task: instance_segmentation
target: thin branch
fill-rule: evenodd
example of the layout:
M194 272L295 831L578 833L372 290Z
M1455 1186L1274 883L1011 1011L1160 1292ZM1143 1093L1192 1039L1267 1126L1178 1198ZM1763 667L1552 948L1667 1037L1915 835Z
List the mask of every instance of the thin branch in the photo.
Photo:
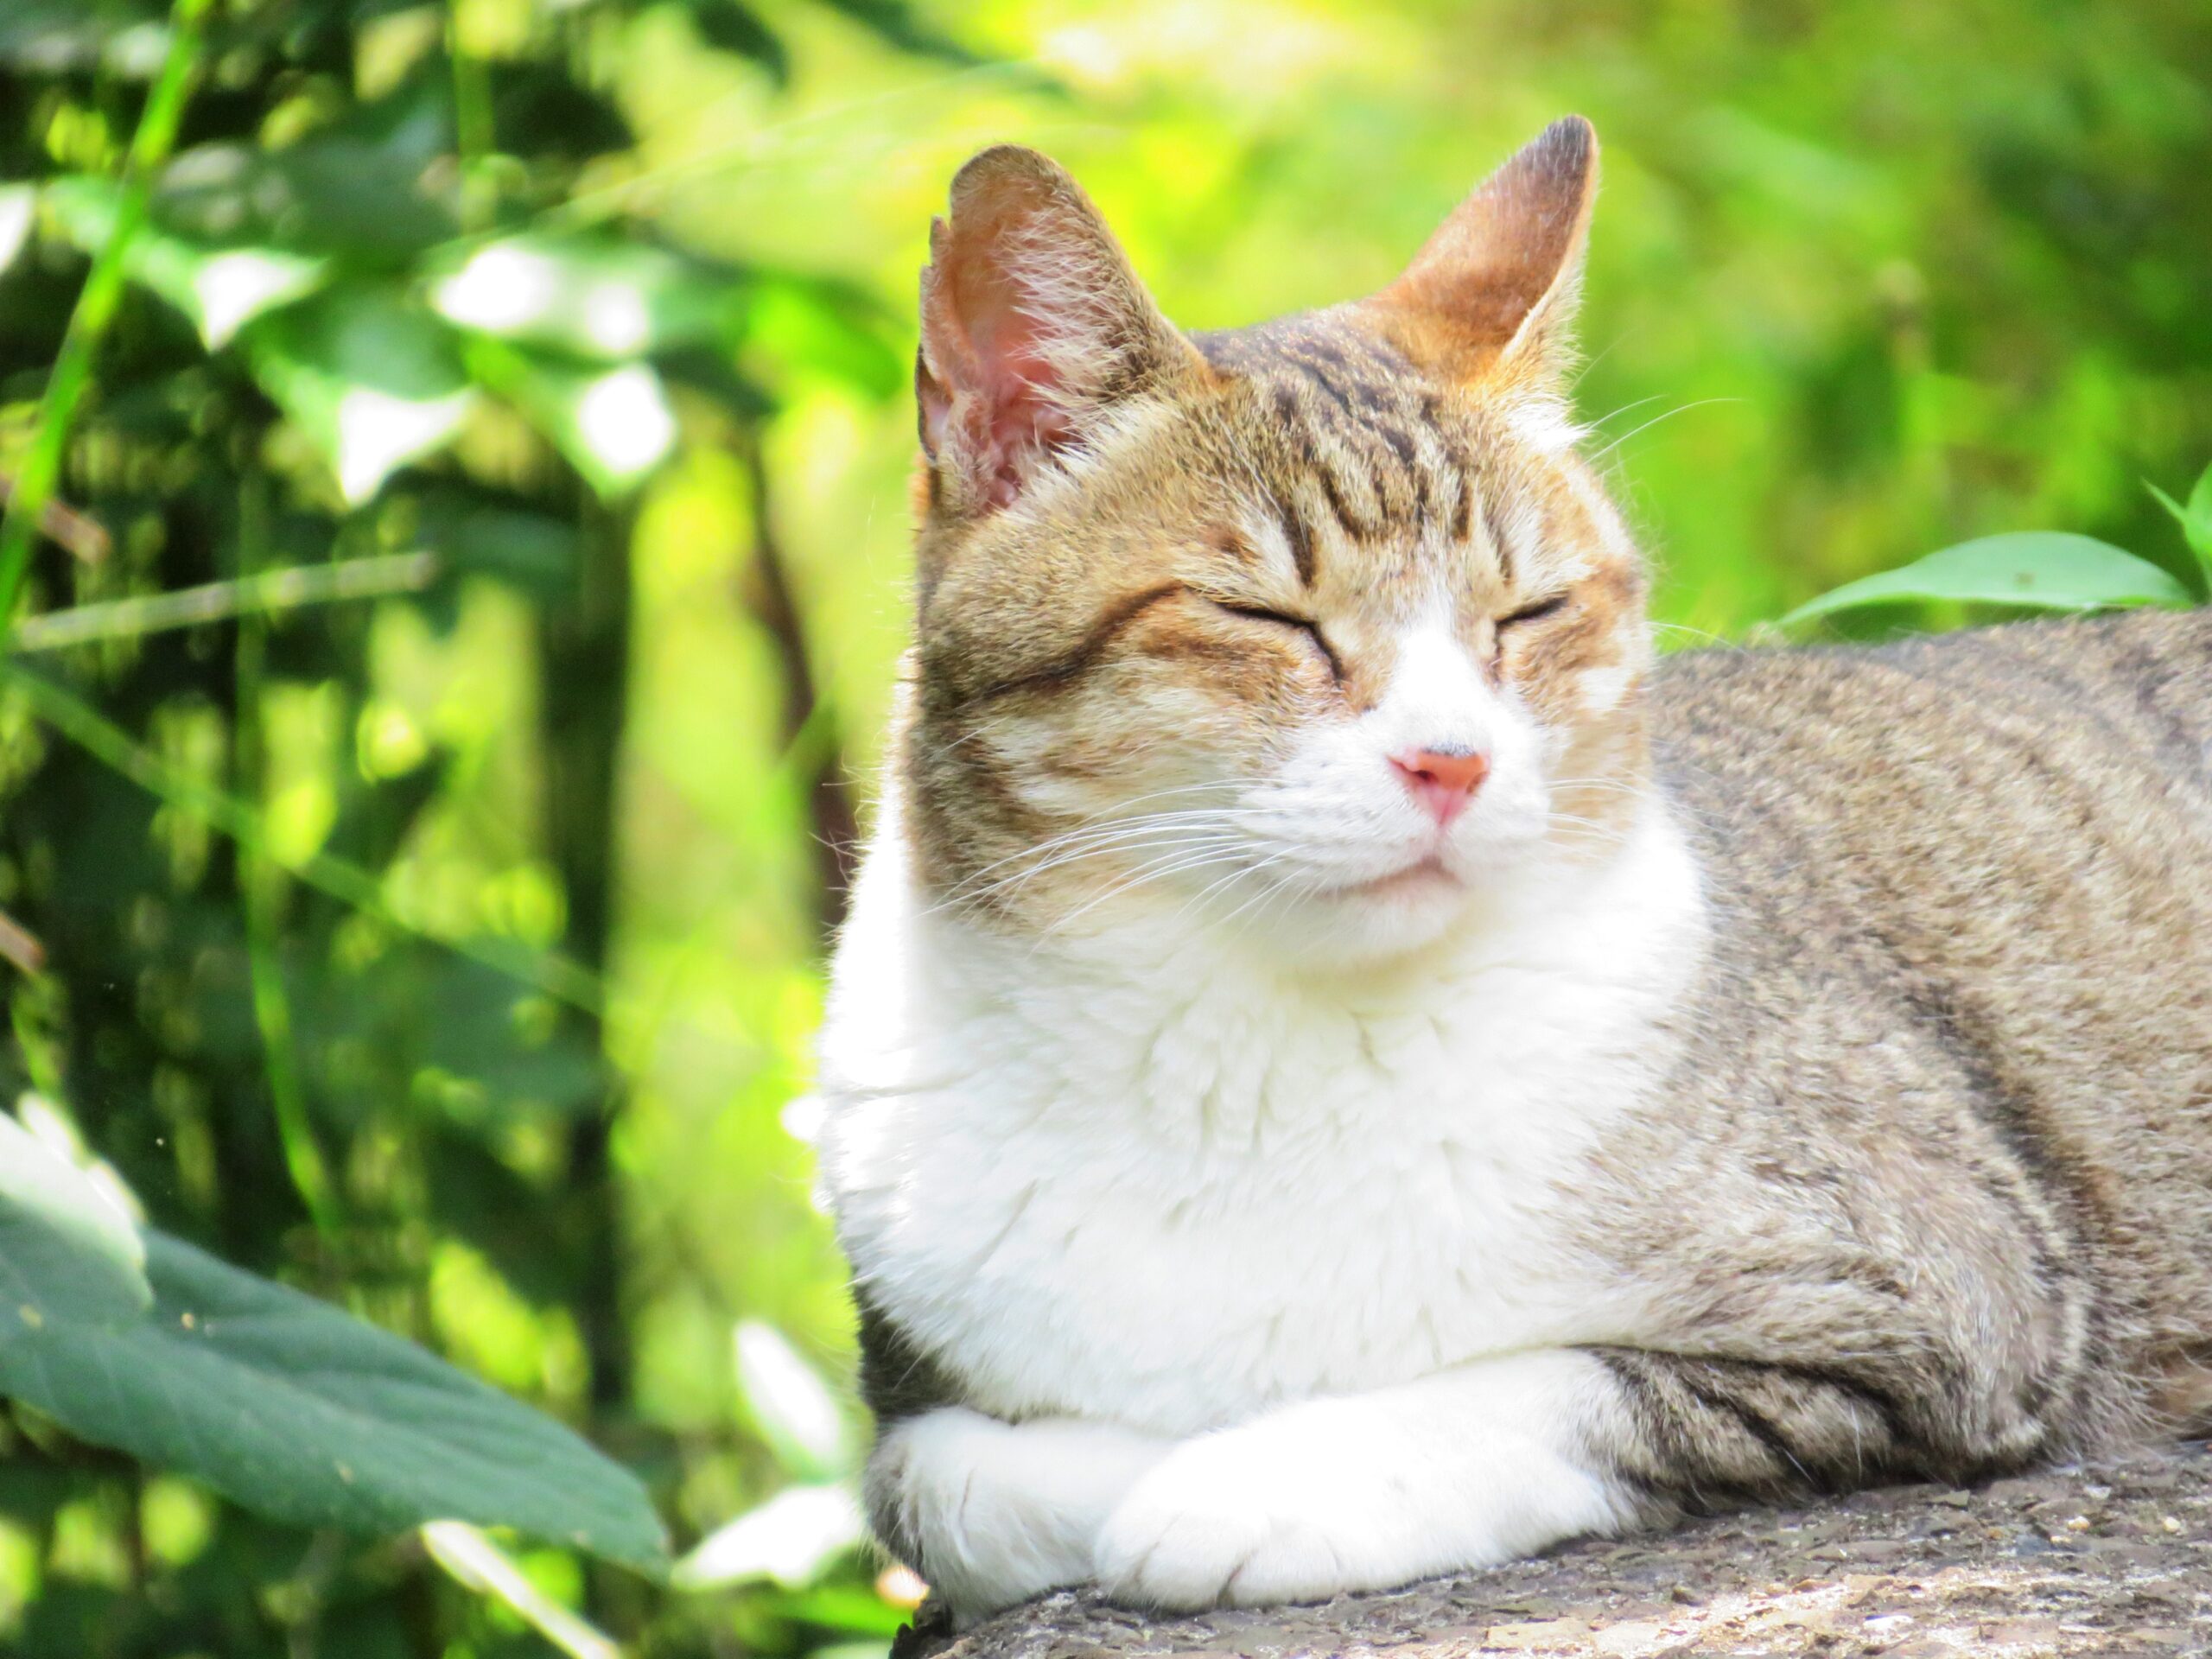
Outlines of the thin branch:
M0 956L27 976L35 976L43 970L47 958L45 949L39 940L6 912L0 911Z
M134 636L308 606L422 591L440 574L435 555L418 552L372 556L331 564L293 567L188 588L81 606L24 619L15 630L12 648L21 652L47 651L97 640Z
M834 709L821 695L772 516L769 476L757 428L747 425L738 441L740 454L748 476L753 548L753 575L746 596L753 614L772 638L780 663L783 702L781 736L788 751L809 743L815 753L794 758L806 771L807 801L819 884L817 924L826 942L844 914L860 835Z
M123 777L256 853L268 852L259 815L249 803L173 766L67 690L5 659L0 659L0 681L20 692L35 716ZM522 982L597 1017L604 1012L604 988L597 975L559 955L501 940L448 938L406 920L391 909L376 874L348 861L321 852L282 866L289 874L402 931L421 938Z
M37 527L41 533L89 567L103 563L111 553L111 539L105 527L97 520L50 495L39 510ZM14 477L0 474L0 509L13 499L16 486Z

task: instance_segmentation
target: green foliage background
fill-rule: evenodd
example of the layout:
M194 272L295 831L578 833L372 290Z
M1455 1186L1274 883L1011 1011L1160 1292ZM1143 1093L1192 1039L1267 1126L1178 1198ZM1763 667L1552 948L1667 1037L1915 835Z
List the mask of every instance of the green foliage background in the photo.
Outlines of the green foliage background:
M1998 531L2063 525L2189 567L2145 479L2183 495L2212 443L2212 12L2171 4L1249 0L223 0L211 8L195 89L63 462L54 529L30 566L31 616L351 560L409 590L146 633L112 612L88 641L40 650L34 620L0 689L0 906L44 947L43 971L9 973L10 1093L34 1091L172 1232L413 1338L576 1427L645 1476L682 1547L801 1478L835 1475L858 1432L807 1433L807 1388L770 1356L741 1389L734 1329L760 1321L833 1380L850 1365L839 1263L810 1195L804 1098L822 958L904 632L912 285L950 171L985 142L1033 142L1077 171L1178 321L1215 327L1379 286L1478 175L1556 113L1587 112L1606 143L1579 398L1656 562L1673 642L1721 636L1932 547ZM488 1655L547 1650L507 1605L442 1575L418 1543L291 1530L0 1408L0 1650L60 1655ZM166 34L151 1L0 3L0 475L18 474ZM874 1643L897 1620L850 1554L790 1568L786 1583L672 1586L530 1544L530 1579L640 1652L724 1654Z

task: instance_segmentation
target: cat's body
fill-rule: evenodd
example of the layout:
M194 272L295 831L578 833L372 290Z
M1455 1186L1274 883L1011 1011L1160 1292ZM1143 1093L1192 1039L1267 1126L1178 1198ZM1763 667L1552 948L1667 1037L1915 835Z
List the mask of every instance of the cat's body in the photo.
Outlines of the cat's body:
M1649 668L1635 552L1583 468L1531 340L1570 273L1590 186L1586 130L1561 124L1472 201L1399 287L1365 308L1186 346L1147 310L1049 164L997 151L964 175L925 302L924 622L891 790L842 944L823 1051L824 1170L862 1309L865 1378L882 1428L868 1483L879 1531L968 1615L1081 1579L1161 1605L1306 1597L1483 1562L1716 1501L1917 1472L1972 1475L2142 1430L2188 1389L2212 1310L2212 623L2171 616L2027 626L1869 652L1699 652Z

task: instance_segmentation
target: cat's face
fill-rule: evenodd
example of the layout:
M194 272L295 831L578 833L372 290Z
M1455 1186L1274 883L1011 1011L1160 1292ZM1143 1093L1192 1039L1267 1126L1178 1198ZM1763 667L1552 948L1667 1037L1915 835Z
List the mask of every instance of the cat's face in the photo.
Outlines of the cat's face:
M1476 195L1397 285L1375 299L1231 334L1186 340L1160 319L1073 185L1027 152L990 152L964 172L925 287L921 401L928 461L918 652L903 741L905 789L918 873L933 897L1036 932L1096 933L1165 912L1257 935L1271 950L1368 957L1422 944L1552 857L1590 857L1618 841L1634 810L1645 766L1638 697L1649 653L1638 556L1573 446L1554 374L1590 182L1586 127L1562 123ZM1470 271L1469 238L1519 238Z

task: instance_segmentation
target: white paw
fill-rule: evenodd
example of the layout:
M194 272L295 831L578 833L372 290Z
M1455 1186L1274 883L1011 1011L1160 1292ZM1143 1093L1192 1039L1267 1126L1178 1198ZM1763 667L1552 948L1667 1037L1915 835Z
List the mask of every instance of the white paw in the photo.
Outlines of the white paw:
M1116 1599L1169 1610L1324 1599L1343 1590L1396 1582L1380 1553L1392 1528L1374 1510L1375 1491L1354 1492L1309 1469L1297 1472L1275 1456L1267 1436L1234 1429L1186 1443L1142 1478L1109 1516L1099 1539L1095 1566L1099 1584Z
M1109 1595L1134 1604L1173 1610L1324 1599L1342 1592L1388 1588L1440 1572L1494 1566L1581 1533L1616 1531L1623 1516L1600 1479L1553 1449L1544 1412L1558 1409L1529 1382L1548 1383L1557 1368L1515 1360L1377 1395L1309 1401L1182 1444L1140 1478L1104 1522L1094 1558L1096 1577Z
M870 1460L868 1484L872 1513L894 1518L890 1531L918 1558L912 1561L963 1622L1089 1577L1093 1546L1107 1513L1165 1448L1162 1443L1109 1426L1061 1419L1012 1426L965 1409L950 1408L900 1423L884 1434Z

